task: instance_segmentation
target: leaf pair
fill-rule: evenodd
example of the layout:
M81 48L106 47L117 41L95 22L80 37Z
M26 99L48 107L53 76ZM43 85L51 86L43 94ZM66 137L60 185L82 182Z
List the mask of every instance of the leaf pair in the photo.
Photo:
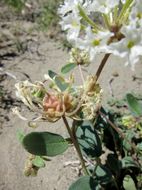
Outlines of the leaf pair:
M49 77L54 80L54 81L57 86L62 92L66 90L69 86L70 85L66 82L65 82L64 78L53 71L51 70L49 70L48 73Z

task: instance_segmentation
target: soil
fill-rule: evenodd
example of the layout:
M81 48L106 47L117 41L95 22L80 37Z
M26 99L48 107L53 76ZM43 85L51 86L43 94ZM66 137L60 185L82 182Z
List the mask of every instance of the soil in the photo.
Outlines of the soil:
M28 109L16 98L15 91L15 82L22 80L43 80L45 75L49 69L60 73L60 69L67 61L69 56L67 51L63 51L60 43L50 39L41 32L31 31L31 25L33 28L33 23L25 20L15 20L12 24L12 21L2 20L0 24L1 29L0 32L1 37L0 40L0 88L3 94L0 99L0 190L29 190L33 189L38 190L67 190L71 183L77 178L79 173L78 171L79 165L68 165L69 162L77 161L76 153L72 147L62 155L51 159L52 161L47 162L44 169L39 170L37 177L30 177L28 178L23 175L23 170L26 158L28 154L22 147L18 141L16 136L19 129L27 133L33 130L28 127L27 123L14 116L11 110L13 107L17 106L21 109L23 114L31 115ZM137 64L134 71L131 70L130 66L124 66L124 60L120 59L117 57L111 56L103 71L99 81L104 91L103 100L105 106L109 99L113 97L118 98L124 97L126 93L131 92L142 94L142 63ZM55 124L47 123L41 123L38 128L34 130L39 131L48 131L57 133L67 137L67 133L61 120ZM99 63L103 56L104 55L99 55L89 67L89 72L93 74L96 70ZM78 71L75 71L79 83L81 83L80 76L78 75Z

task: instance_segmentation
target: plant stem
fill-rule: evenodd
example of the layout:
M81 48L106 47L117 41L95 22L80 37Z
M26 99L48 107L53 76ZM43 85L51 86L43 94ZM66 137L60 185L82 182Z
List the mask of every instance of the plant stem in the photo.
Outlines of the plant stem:
M74 145L80 160L82 167L83 171L85 175L89 175L89 173L85 165L85 164L81 151L78 143L76 138L75 134L72 133L72 130L71 130L67 120L65 116L62 116L62 118L66 127L67 130Z
M84 85L84 80L85 82L82 70L80 63L78 66L81 77L83 83Z
M113 123L107 118L105 114L100 111L99 110L99 114L105 118L106 120L110 125L121 137L121 138L126 140L131 146L133 150L133 151L137 153L137 147L129 141L124 133Z
M105 114L104 114L100 111L99 110L99 114L103 116L114 130L120 135L122 139L124 139L131 145L132 149L136 154L137 156L138 151L136 145L133 144L126 136L119 128L106 117ZM141 169L141 163L137 157L136 157L134 158L133 158L137 163Z
M106 54L105 54L104 58L102 60L96 73L96 81L97 81L106 63L110 55L110 53Z

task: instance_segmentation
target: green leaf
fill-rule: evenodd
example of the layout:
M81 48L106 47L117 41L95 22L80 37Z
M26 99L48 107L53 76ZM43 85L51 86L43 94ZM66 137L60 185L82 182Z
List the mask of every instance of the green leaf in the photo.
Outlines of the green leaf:
M66 142L63 137L59 135L53 133L45 132L32 132L25 136L22 143L25 149L30 153L34 155L45 156L55 156L61 154L67 150L68 146L67 140Z
M140 143L137 144L138 151L142 151L142 142Z
M105 166L101 165L98 165L95 172L95 176L97 181L101 184L105 184L109 183L112 179L112 175L109 169L108 170Z
M56 76L55 78L55 82L58 87L61 91L65 91L69 86L69 84L65 82L63 78L59 76Z
M17 137L20 143L22 143L23 139L24 139L25 135L22 131L18 130L17 135Z
M120 174L122 166L121 165L121 161L119 161L117 157L116 158L115 154L109 154L107 157L107 159L106 164L111 171L113 173L117 175Z
M124 150L127 149L125 150L130 151L132 148L131 144L129 143L127 139L129 139L130 143L132 140L135 136L135 135L134 131L130 130L126 130L128 131L125 133L126 138L124 138L123 142L123 146Z
M126 175L123 181L123 186L125 190L137 190L133 179L130 177L132 176Z
M66 65L61 68L61 72L64 74L68 73L69 72L74 69L77 65L74 63L70 63Z
M50 78L54 79L55 76L58 76L58 74L51 70L48 70L48 74L50 77Z
M32 160L33 165L39 168L45 167L45 165L44 158L43 160L40 156L36 156L35 159Z
M128 105L131 111L137 116L141 116L142 114L142 104L139 102L141 101L139 101L131 94L127 94L126 97Z
M122 166L122 168L126 168L133 167L139 168L139 167L136 162L132 159L132 157L127 156L125 157L121 160Z
M102 154L102 150L101 141L98 134L96 130L92 127L90 122L85 121L82 125L80 122L77 124L81 124L81 126L78 127L76 133L77 138L82 152L86 155L92 158L98 157Z
M95 123L94 128L97 129L101 129L99 128L105 129L109 127L109 125L105 118L100 115L96 118L98 119L95 118L94 123ZM102 106L100 110L104 115L105 113L105 116L109 119L110 119L110 115L109 111L105 110Z
M101 190L101 187L96 180L95 181L92 177L88 176L84 176L82 177L81 177L75 182L70 186L69 190Z

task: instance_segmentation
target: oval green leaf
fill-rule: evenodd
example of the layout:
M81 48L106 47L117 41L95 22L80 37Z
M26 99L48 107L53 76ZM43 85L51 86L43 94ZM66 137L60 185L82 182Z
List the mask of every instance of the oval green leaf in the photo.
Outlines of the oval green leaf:
M99 157L102 153L102 147L100 138L96 130L92 127L90 122L85 121L82 125L77 128L77 130L76 134L81 150L85 155L90 157L92 158Z
M77 65L74 63L71 63L67 64L61 68L62 75L63 74L65 74L69 72L74 69Z
M39 168L45 167L45 164L44 159L39 156L36 156L32 161L33 165Z
M131 111L137 116L141 116L142 114L142 104L139 102L141 101L139 101L131 94L127 94L126 97L128 105Z
M69 190L100 190L101 188L101 187L96 180L95 181L92 177L88 176L85 176L81 177L75 182L70 186Z
M48 70L48 74L50 78L54 79L54 77L58 76L58 74L51 70Z
M55 82L58 87L61 91L65 91L69 86L69 84L65 82L63 78L59 76L56 76L55 78Z
M46 132L32 132L24 137L22 143L25 149L30 153L35 155L44 156L51 156L49 157L55 156L61 154L67 150L68 146L68 142L61 136L57 134Z
M123 181L123 186L125 190L137 190L135 185L134 181L131 176L127 175L126 175Z
M17 137L20 143L22 143L23 139L24 139L25 135L22 131L18 130L17 133Z
M108 168L102 165L98 165L95 171L95 176L97 181L101 184L105 184L109 183L112 179L112 174Z
M139 165L131 158L133 157L127 156L125 157L121 160L122 168L127 168L132 167L139 168Z
M124 138L122 142L123 142L123 147L124 151L131 151L132 150L132 146L131 145L128 141L127 139L129 139L129 141L133 141L132 140L135 136L135 132L131 130L127 130L125 134L126 138Z

